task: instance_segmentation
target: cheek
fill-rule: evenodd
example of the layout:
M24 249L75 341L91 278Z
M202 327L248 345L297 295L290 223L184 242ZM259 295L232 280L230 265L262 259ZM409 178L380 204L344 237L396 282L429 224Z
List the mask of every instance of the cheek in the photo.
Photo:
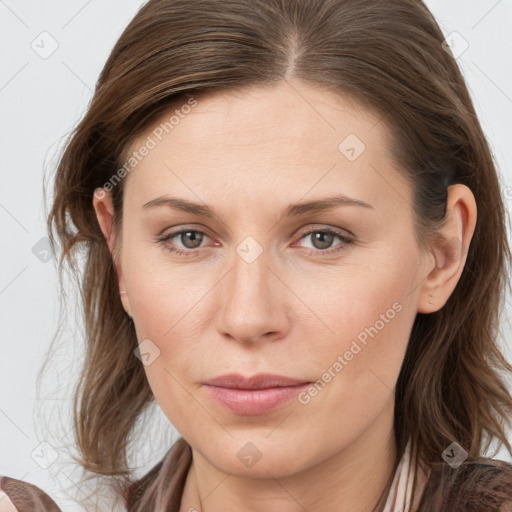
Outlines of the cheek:
M332 305L329 310L330 325L336 333L331 342L319 343L300 356L306 360L311 361L317 371L317 380L298 398L302 406L299 410L304 419L308 435L321 439L336 440L341 445L348 445L356 439L394 402L394 388L398 377L416 313L407 289L400 280L389 279L389 275L380 281L375 278L370 281L356 293L350 294L347 289L336 307ZM323 418L323 421L311 422L309 418Z
M193 280L188 273L161 263L151 265L143 264L144 258L136 258L136 251L132 251L123 266L123 272L130 291L130 303L138 341L150 356L151 363L144 366L148 382L158 404L173 425L182 433L193 418L194 423L203 418L204 412L192 398L194 390L191 386L189 372L197 373L197 369L204 366L206 357L197 341L201 338L203 313L203 309L208 302L208 289L212 287L204 280Z
M172 365L161 356L151 366L145 367L146 376L156 402L163 413L172 425L181 435L185 436L188 442L194 445L204 439L204 433L212 430L212 416L196 396L196 392L186 380L179 370L180 365L176 361L177 366Z
M189 303L193 304L198 301L187 302L171 293L147 294L148 301L143 301L144 294L140 294L141 301L137 305L137 337L140 342L148 339L157 355L151 364L144 367L147 379L157 403L172 425L181 433L189 433L197 429L206 428L207 418L205 418L204 410L194 398L196 390L190 376L205 365L205 354L200 351L200 344L195 341L199 338L193 325L190 321L193 315L189 313L190 307L183 307Z
M399 374L416 314L415 295L410 284L414 279L416 272L413 258L408 263L389 258L379 271L369 272L344 280L331 295L330 305L323 310L325 320L332 331L328 342L320 343L304 357L314 361L319 373L319 379L309 394L304 396L304 402L314 402L316 396L324 396L316 403L339 411L339 418L345 422L344 413L335 408L335 404L344 404L359 412L353 418L368 418L379 410L392 392Z
M195 279L189 270L166 262L162 256L153 257L153 261L148 262L141 257L137 258L135 250L132 255L126 261L126 272L123 268L130 291L130 304L138 335L138 339L150 338L159 348L164 353L170 351L169 355L178 355L183 350L172 350L177 346L181 348L187 341L195 338L198 316L203 302L207 297L208 291L211 287L207 279Z

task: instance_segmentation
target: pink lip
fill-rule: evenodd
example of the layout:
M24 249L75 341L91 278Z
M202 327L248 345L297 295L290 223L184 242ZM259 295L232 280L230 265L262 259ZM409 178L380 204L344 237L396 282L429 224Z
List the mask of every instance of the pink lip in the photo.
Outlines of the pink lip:
M242 415L254 415L267 413L294 397L307 387L308 381L270 374L259 374L248 378L238 374L230 374L211 379L203 383L213 398L233 412Z

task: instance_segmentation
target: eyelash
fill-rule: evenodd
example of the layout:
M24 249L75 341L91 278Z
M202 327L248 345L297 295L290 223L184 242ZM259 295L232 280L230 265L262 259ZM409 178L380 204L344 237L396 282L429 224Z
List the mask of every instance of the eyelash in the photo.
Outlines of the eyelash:
M328 255L346 250L346 246L355 243L352 239L331 228L325 228L321 229L316 229L308 231L301 235L300 240L314 233L326 233L338 237L342 243L326 250L314 249L305 249L308 254L317 254ZM186 250L173 248L169 246L167 242L178 235L188 232L199 233L208 236L204 231L193 229L183 229L166 234L156 240L161 243L165 250L177 255L188 257L196 255L199 251L196 249L190 249Z

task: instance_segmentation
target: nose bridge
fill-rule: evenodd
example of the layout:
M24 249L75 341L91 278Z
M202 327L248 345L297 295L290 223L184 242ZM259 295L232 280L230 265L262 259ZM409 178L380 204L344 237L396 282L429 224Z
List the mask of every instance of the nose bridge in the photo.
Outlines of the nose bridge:
M255 301L259 295L263 295L266 291L266 285L265 280L267 280L269 257L268 247L264 248L263 244L261 243L252 236L248 236L238 244L235 250L236 254L233 259L233 264L232 281L233 291L237 294L242 294L241 298L245 295L252 295Z

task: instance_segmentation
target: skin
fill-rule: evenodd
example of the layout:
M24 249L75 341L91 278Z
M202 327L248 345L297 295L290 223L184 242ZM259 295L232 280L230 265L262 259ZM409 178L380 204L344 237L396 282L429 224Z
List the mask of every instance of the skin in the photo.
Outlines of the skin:
M172 424L192 447L193 457L180 510L227 511L368 511L374 507L392 470L397 455L393 435L394 390L416 313L431 313L443 307L460 278L477 218L473 193L461 183L449 188L447 220L442 232L449 241L422 252L414 240L412 190L389 155L388 131L377 115L330 91L295 80L267 89L255 87L241 92L218 92L198 98L198 103L126 177L118 269L119 285L124 308L132 316L139 342L148 337L161 353L145 370L156 400ZM265 371L316 382L330 369L336 376L305 405L294 398L270 413L254 416L236 415L213 400L201 382L232 371L248 376ZM372 205L372 209L348 204L325 212L280 219L280 213L288 204L322 198L341 193ZM211 219L164 207L142 209L144 203L166 194L212 206L218 216ZM402 307L338 373L331 369L339 356L345 354L358 334L375 324L396 302ZM112 203L108 193L93 200L100 225L111 250L115 239ZM166 246L195 252L193 256L180 256L168 251L156 238L172 229L186 228L206 232L197 249L189 237L177 235ZM356 134L366 149L352 162L337 148L348 134ZM250 235L264 251L250 264L237 253L237 247ZM252 467L245 467L236 454L250 441L262 456ZM350 245L335 237L315 242L315 232L330 227L354 238ZM153 126L131 146L136 151L152 132ZM342 250L328 255L321 252L337 247Z

